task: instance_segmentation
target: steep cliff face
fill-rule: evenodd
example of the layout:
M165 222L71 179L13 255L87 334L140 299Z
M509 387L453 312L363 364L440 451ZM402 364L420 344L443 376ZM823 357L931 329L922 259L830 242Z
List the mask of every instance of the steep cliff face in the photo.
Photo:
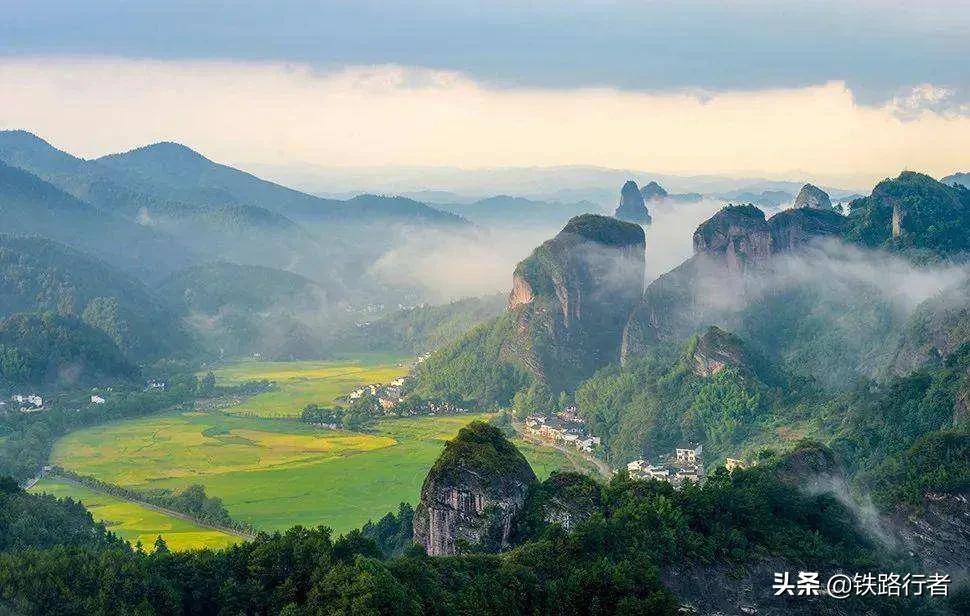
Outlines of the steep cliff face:
M515 332L504 348L505 355L516 359L556 391L571 387L600 367L618 358L622 331L629 314L641 296L644 272L644 234L641 227L603 216L585 215L572 219L556 237L544 243L516 267L509 303L510 312L516 324Z
M937 295L923 302L910 317L897 346L890 368L890 374L903 375L923 367L941 362L963 344L970 341L970 279L960 284L945 289Z
M420 502L415 511L413 523L414 541L423 546L429 555L452 555L477 546L494 551L508 547L513 518L522 508L529 490L538 480L522 454L494 427L481 422L473 422L461 430L455 438L447 443L445 449L432 468L422 486Z
M700 328L713 324L742 333L749 340L756 341L749 330L759 324L743 314L764 297L774 270L783 266L777 256L803 250L818 238L837 237L845 230L846 219L837 212L805 208L784 211L766 220L762 211L751 205L727 206L699 226L693 236L695 254L689 260L652 282L645 291L643 299L632 313L624 331L621 349L621 361L642 354L659 342L683 343Z
M919 508L899 509L893 518L895 532L903 547L932 571L965 572L970 571L970 552L966 548L970 543L970 501L966 492L957 493L928 492Z
M644 198L635 181L630 180L625 183L621 190L621 200L614 214L617 219L640 224L649 225L652 221L651 217L645 204Z
M793 204L793 208L809 208L825 210L832 210L832 205L830 196L823 190L811 184L805 184L794 199Z
M768 220L772 241L772 251L775 253L791 251L818 237L837 236L843 232L846 226L846 221L845 217L831 209L813 209L808 207L783 211L773 216Z
M739 272L750 266L766 262L771 253L771 231L762 211L754 206L744 205L726 207L698 227L693 236L694 253L704 254L723 262L731 272Z
M846 235L850 240L864 245L884 247L897 250L919 249L950 255L970 250L970 235L966 231L970 223L970 190L960 185L949 186L923 174L908 171L900 174L897 178L885 180L876 185L870 196L852 201L848 228Z

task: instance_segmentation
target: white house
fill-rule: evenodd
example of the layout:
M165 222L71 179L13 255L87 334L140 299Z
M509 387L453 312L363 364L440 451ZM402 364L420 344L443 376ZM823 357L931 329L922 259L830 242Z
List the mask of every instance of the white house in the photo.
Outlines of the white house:
M91 395L90 400L91 404L99 405L104 404L105 404L106 400L106 399L98 395Z
M702 444L692 443L676 448L676 458L678 462L690 464L699 464L702 459Z
M12 396L12 400L20 404L29 406L35 408L42 408L44 404L43 398L41 396L34 394L25 395L17 394Z
M630 473L638 473L643 471L649 465L645 460L641 459L640 460L636 460L627 464L627 468Z

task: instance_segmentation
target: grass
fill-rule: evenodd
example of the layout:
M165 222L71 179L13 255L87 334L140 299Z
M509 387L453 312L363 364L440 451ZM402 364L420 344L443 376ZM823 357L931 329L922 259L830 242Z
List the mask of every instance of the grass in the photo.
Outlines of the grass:
M423 480L447 439L452 438L462 426L475 419L487 419L486 414L381 420L373 433L364 434L320 429L289 421L197 412L193 413L170 413L106 424L71 433L56 443L52 457L53 463L85 475L128 487L180 489L196 482L205 486L208 494L222 498L232 517L265 530L280 530L296 524L312 526L323 524L343 533L396 508L401 501L416 503ZM538 474L546 477L554 468L571 468L571 463L557 451L518 443Z
M336 405L338 399L360 386L373 383L386 383L408 373L411 358L394 355L373 353L375 354L359 354L345 359L330 361L271 362L243 361L213 370L217 384L224 385L238 384L253 380L270 380L278 384L274 390L257 395L230 409L233 414L271 418L297 418L305 406L312 403L324 406Z
M60 498L69 497L83 503L97 521L104 523L109 530L134 546L139 540L147 551L152 549L157 536L161 535L171 550L178 551L205 548L219 549L241 541L232 535L197 525L188 521L72 483L46 477L31 488L30 492L51 494Z

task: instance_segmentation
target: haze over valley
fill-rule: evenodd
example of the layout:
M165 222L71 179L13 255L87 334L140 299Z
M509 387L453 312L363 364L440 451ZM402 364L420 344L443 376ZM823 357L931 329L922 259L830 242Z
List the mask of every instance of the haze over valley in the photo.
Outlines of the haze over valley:
M0 614L631 614L962 615L970 604L970 85L964 66L970 12L953 3L717 2L649 3L248 3L174 2L13 4L0 27L0 335Z

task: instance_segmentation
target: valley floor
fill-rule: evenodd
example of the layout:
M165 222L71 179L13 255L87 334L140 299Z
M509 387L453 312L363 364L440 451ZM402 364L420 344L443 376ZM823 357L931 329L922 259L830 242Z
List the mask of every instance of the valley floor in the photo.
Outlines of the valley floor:
M481 414L403 418L380 420L371 432L363 433L317 428L292 419L275 419L237 414L236 407L213 411L169 412L96 426L69 434L56 443L50 463L68 470L136 490L158 489L181 490L193 484L202 484L209 495L221 498L232 517L264 531L281 530L297 524L308 526L327 525L340 534L397 509L400 502L416 503L424 478L446 442L470 421L490 418ZM112 524L127 539L154 537L161 525L131 503L113 503L114 509L99 509L102 500L89 506L97 518ZM516 441L539 477L545 477L557 469L592 471L582 462L550 447ZM298 362L291 365L274 365L273 369L322 390L328 387L342 395L359 384L324 385L313 381L347 373L330 366L326 375L319 375L320 367ZM182 548L201 547L219 539L208 535L184 535L173 543ZM34 489L70 495L71 486L55 485L47 478ZM87 506L92 494L76 494ZM241 402L238 407L250 406L258 396ZM170 532L190 532L173 527ZM126 515L121 505L131 507ZM174 525L183 520L169 520Z

